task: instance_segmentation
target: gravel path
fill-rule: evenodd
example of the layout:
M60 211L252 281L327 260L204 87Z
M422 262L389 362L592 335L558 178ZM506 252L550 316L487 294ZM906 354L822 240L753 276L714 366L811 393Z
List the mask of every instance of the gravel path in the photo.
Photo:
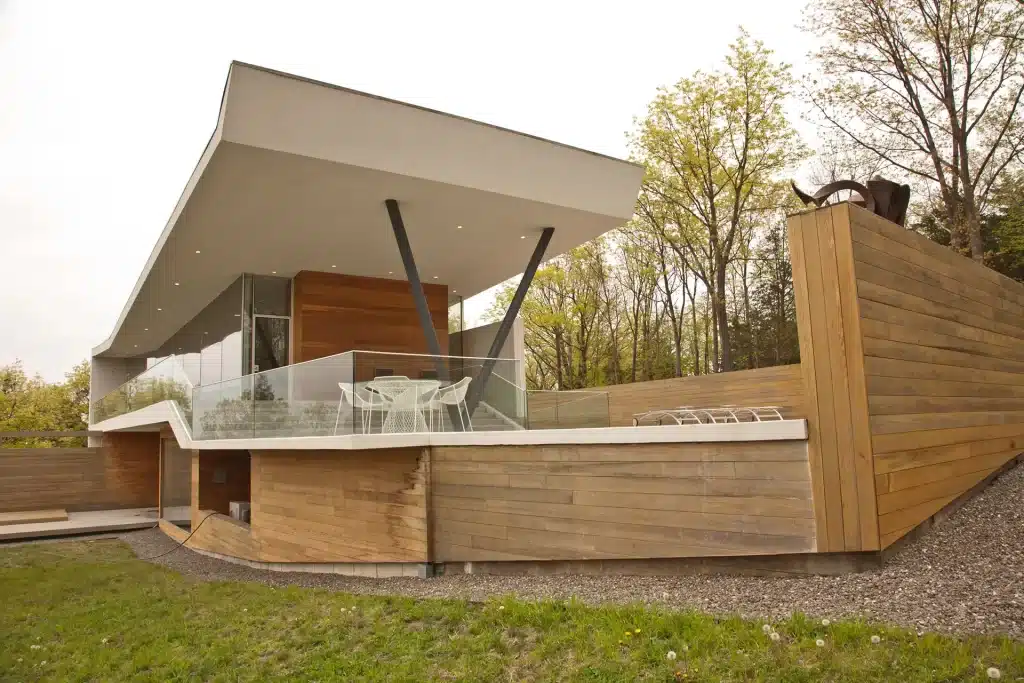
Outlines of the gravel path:
M182 549L158 559L157 563L202 580L257 581L272 586L297 585L365 594L399 594L416 597L451 597L479 600L511 594L526 599L575 597L590 604L642 602L757 618L780 618L798 610L816 617L864 617L924 631L963 633L1004 633L1024 639L1024 465L1005 473L992 486L957 511L950 519L907 546L881 570L835 577L767 578L716 576L646 577L586 576L509 577L452 575L428 579L371 579L325 574L271 572L228 563ZM171 550L175 543L157 529L121 535L141 558Z

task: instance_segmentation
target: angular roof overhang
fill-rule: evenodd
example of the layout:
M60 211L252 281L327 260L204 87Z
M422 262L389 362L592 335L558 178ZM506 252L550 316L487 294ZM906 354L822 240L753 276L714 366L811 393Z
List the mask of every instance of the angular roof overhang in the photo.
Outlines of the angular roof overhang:
M92 350L94 355L140 356L159 348L243 272L292 276L300 269L406 279L384 201L392 197L399 203L422 280L448 285L450 292L467 298L523 271L543 227L556 228L545 258L560 254L621 225L631 217L643 171L639 165L443 113L233 61L229 71L216 128L109 338Z

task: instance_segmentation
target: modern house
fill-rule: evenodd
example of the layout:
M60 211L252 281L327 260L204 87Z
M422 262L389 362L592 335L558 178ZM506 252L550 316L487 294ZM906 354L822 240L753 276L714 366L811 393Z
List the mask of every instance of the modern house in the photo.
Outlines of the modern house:
M630 163L477 122L236 62L228 75L215 130L110 336L93 350L91 429L103 433L110 477L157 505L164 531L200 551L267 568L374 575L427 574L441 566L467 571L677 571L692 565L800 570L875 556L1010 463L1024 447L1024 287L851 204L840 204L791 217L790 233L801 347L800 365L610 387L595 392L527 392L516 314L539 263L624 224L631 217L643 170ZM451 307L519 273L524 274L505 320L473 331L449 325ZM633 426L634 413L677 406L722 407L725 418Z

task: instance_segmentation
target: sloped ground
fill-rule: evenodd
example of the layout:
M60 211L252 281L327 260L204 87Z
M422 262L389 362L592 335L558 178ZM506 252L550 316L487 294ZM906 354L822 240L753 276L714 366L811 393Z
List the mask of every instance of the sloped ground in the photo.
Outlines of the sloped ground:
M427 579L368 579L325 574L281 573L257 570L216 560L182 549L156 560L167 567L206 580L250 580L272 585L300 585L367 594L398 594L416 597L455 597L476 600L511 594L526 599L575 597L587 603L645 602L774 620L798 611L820 618L862 617L925 631L964 633L1004 633L1016 638L1024 638L1024 467L1018 467L1002 475L992 486L962 507L950 519L908 545L881 570L835 577L767 578L716 576L683 576L679 577L591 576L509 577L458 575ZM123 535L140 557L154 556L175 547L160 531L150 530Z

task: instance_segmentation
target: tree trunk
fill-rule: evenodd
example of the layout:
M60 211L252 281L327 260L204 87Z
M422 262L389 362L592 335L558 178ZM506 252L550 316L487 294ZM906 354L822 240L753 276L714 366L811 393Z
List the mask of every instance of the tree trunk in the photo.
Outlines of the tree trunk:
M732 365L729 330L725 297L726 281L726 264L721 262L716 264L716 295L713 299L714 314L717 324L717 336L720 348L720 356L719 371L726 372L733 370Z

